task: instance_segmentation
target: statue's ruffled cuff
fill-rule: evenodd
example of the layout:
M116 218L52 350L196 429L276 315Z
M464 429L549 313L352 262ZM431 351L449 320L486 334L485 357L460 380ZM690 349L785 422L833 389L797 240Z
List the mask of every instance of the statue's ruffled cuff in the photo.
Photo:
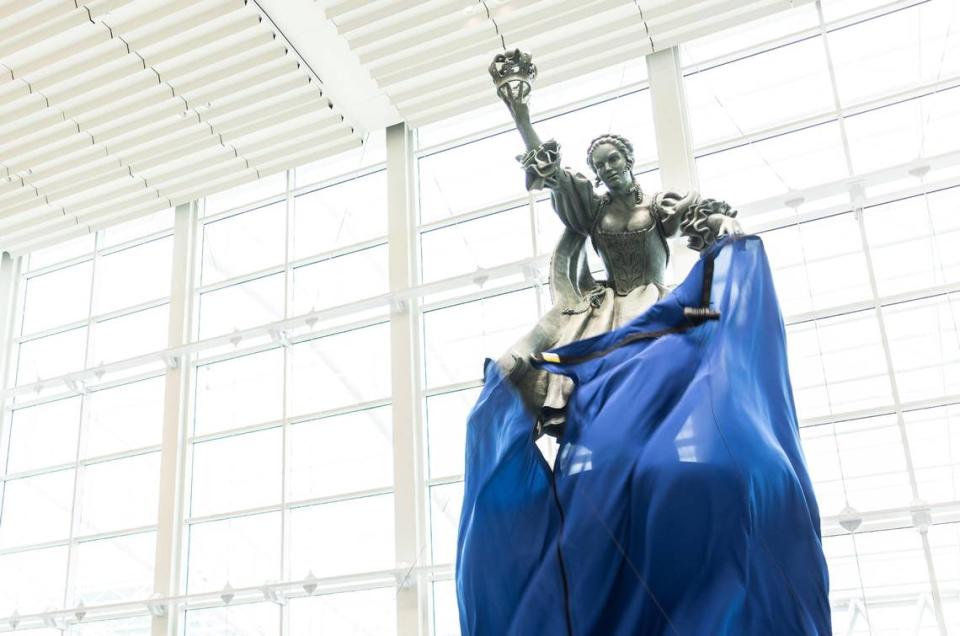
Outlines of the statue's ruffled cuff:
M680 233L688 238L688 247L696 251L702 251L714 243L717 237L716 231L710 227L707 221L711 215L720 214L731 217L736 217L737 211L724 201L712 199L701 199L696 204L689 207L684 214L680 224Z
M554 140L549 140L519 156L516 158L524 168L526 175L526 187L527 191L544 189L544 180L560 170L560 145Z

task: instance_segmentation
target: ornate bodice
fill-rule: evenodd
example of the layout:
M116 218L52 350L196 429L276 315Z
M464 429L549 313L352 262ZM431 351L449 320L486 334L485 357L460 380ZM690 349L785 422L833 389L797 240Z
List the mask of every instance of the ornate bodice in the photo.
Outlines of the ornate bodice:
M639 230L612 232L600 230L598 226L591 234L594 246L602 258L610 279L610 283L618 295L626 295L639 286L654 283L662 285L665 271L669 258L669 249L659 221L649 227Z

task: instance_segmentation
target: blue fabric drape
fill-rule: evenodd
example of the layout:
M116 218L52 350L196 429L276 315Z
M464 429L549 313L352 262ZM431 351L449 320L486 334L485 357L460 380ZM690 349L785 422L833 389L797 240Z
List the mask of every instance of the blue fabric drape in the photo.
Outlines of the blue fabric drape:
M553 350L562 362L542 364L550 371L570 376L576 383L554 471L544 461L532 438L533 419L495 364L487 361L485 385L468 422L465 492L458 540L457 585L462 634L481 636L554 634L585 635L825 635L830 633L827 572L820 541L819 514L802 455L786 359L784 330L761 240L723 240L704 253L685 281L663 300L620 329ZM721 317L691 327L683 308L700 306L707 262L712 263L711 303ZM631 341L632 336L669 332Z

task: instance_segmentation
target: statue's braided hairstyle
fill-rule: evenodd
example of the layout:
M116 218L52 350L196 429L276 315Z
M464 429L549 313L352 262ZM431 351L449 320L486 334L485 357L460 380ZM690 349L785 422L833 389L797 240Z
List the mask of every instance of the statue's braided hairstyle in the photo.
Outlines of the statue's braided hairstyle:
M593 139L590 144L587 153L587 163L596 176L596 184L600 185L600 178L598 174L592 158L593 153L598 146L605 143L612 145L618 149L624 156L627 164L627 169L630 174L632 180L632 168L634 164L634 150L633 146L629 140L622 136L614 134L604 134Z

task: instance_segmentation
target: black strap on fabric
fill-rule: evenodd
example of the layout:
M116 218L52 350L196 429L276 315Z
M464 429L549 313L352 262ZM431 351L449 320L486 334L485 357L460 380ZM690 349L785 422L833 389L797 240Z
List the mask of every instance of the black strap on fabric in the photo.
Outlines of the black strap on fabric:
M714 256L704 259L701 299L700 307L683 307L683 314L685 322L676 326L649 332L640 332L628 335L607 348L578 356L562 357L548 352L531 354L531 358L535 363L568 364L576 364L602 357L613 351L622 347L641 340L655 339L665 335L684 332L701 324L708 320L717 320L721 317L719 312L710 308L712 286L714 270Z

